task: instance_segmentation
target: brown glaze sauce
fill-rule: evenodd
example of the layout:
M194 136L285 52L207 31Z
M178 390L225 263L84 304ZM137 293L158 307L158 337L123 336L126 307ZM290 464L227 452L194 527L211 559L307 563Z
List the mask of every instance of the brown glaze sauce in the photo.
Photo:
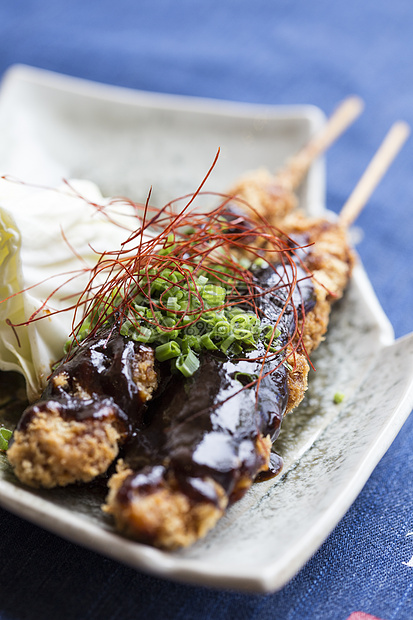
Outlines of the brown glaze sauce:
M262 344L259 350L246 354L244 360L234 360L207 352L201 355L199 369L191 378L172 374L162 365L163 378L159 392L149 404L144 416L146 426L143 433L140 429L127 441L124 458L127 464L135 473L127 478L118 494L118 500L128 503L137 491L141 493L151 492L168 480L193 500L219 502L213 486L206 481L211 478L222 487L231 502L240 498L243 479L253 480L265 464L264 457L257 448L257 438L269 435L273 442L278 435L288 399L287 368L282 364L282 354L264 365L264 374L270 373L261 380L257 398L255 386L245 387L248 376L258 376L262 362L255 359L266 351ZM279 287L276 293L265 294L256 301L266 320L272 326L280 317L281 343L285 345L294 329L296 318L301 316L302 310L309 311L315 304L312 282L299 266L299 279L304 278L295 290L293 302L281 313L289 287L280 286L281 273L285 283L285 267L278 273L269 267L256 274L258 284L267 288ZM259 475L260 481L276 475L282 469L282 458L272 453L269 469ZM240 376L247 378L239 381Z
M18 425L19 430L25 429L34 415L41 411L46 411L51 407L57 410L63 419L73 419L81 421L90 418L99 418L109 415L116 416L128 435L140 424L142 412L145 406L138 387L133 379L134 367L137 353L142 358L153 357L153 351L148 347L127 340L120 336L117 329L103 331L75 349L72 357L60 365L51 376L47 386L39 401L25 410ZM67 381L55 381L59 376Z
M287 373L281 355L264 364L264 375L257 396L255 386L245 387L249 376L258 376L262 362L255 359L266 351L264 346L245 355L245 359L237 360L205 352L200 355L200 367L191 378L171 373L169 361L159 364L159 386L153 399L147 403L143 403L133 376L133 366L136 355L151 354L150 348L127 340L115 328L92 337L80 345L69 359L54 372L40 401L26 409L19 424L20 429L26 428L33 415L53 405L64 419L84 420L114 414L123 425L126 439L123 457L135 473L127 478L119 492L119 501L128 502L136 489L141 493L150 492L168 479L191 499L218 503L216 488L208 480L218 483L231 501L239 498L243 479L253 480L265 464L265 458L257 448L257 439L269 435L272 441L278 436L288 397ZM300 283L295 290L292 302L282 311L291 287L285 285L292 268L281 266L276 271L272 266L255 272L257 286L261 289L277 288L257 298L257 304L265 322L272 326L279 318L280 342L287 343L303 310L309 311L315 303L312 281L298 265ZM274 453L268 472L260 473L260 479L277 474L282 466L282 459ZM63 373L68 382L55 381Z

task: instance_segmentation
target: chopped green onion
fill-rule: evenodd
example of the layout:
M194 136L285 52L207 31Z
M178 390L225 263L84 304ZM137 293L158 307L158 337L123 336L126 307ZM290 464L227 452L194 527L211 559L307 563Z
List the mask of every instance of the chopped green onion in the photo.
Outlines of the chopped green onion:
M196 282L198 287L202 287L206 285L208 282L208 278L204 276L200 275L197 279Z
M0 451L6 451L8 448L9 441L12 435L12 431L3 427L1 428L0 429Z
M237 314L237 315L232 318L231 317L230 323L232 328L238 328L240 329L248 327L248 326L250 322L248 315L244 314Z
M146 311L146 307L137 303L136 304L136 299L133 303L132 301L132 306L134 310L137 315L144 315Z
M254 382L258 379L258 375L246 373L238 372L234 375L235 380L239 381L243 386L245 386Z
M245 341L251 338L252 334L250 330L246 329L243 329L237 328L233 330L233 332L235 339Z
M214 325L217 321L217 313L213 311L207 311L202 313L202 318L201 316L202 321L210 325Z
M262 330L261 333L263 338L268 342L272 339L273 341L277 339L281 334L280 330L274 326L270 325L265 325Z
M174 317L166 316L168 317L164 317L162 322L165 327L170 328L175 327L176 323L176 319L172 318Z
M343 392L337 392L334 394L333 401L335 404L339 404L344 400L345 396Z
M240 265L245 269L250 269L251 265L251 261L247 258L245 257L241 257L239 260Z
M227 354L228 350L234 342L235 340L235 336L232 334L231 334L221 343L220 347L221 351L225 354Z
M183 299L184 295L184 293L182 289L177 286L175 286L170 290L171 296L178 298L176 299L178 300Z
M268 267L268 263L262 258L258 257L258 258L254 260L252 264L256 267L263 268L263 269L267 267Z
M221 320L216 323L212 331L212 335L216 335L219 338L224 338L229 334L230 330L230 325L227 321Z
M162 285L166 288L170 288L169 287L171 283L176 283L178 280L176 273L169 269L165 269L161 272L160 276L164 281Z
M139 293L134 296L134 306L136 303L136 307L137 307L141 304L145 302L145 296L140 293Z
M208 305L213 306L219 306L224 304L226 295L226 291L223 287L210 284L208 284L203 287L201 294L203 299Z
M188 336L194 336L199 337L200 335L200 330L198 325L194 323L193 324L186 326L184 330L184 334Z
M218 350L218 348L211 339L210 335L208 334L204 334L200 339L202 345L205 349L210 350Z
M165 361L169 359L175 358L181 355L181 350L178 344L174 341L170 341L166 343L158 346L157 346L155 350L155 355L157 360L161 362Z
M240 355L243 351L243 348L240 346L239 341L234 341L234 342L231 347L231 354L235 356L236 356Z
M201 340L199 336L191 335L185 335L182 339L182 352L183 354L187 354L192 349L198 352L200 352L201 348Z
M176 360L175 367L186 377L192 376L198 369L200 364L198 359L194 352L191 349L188 354L179 356Z
M133 340L137 342L147 343L150 339L152 335L152 330L149 328L145 328L147 327L140 326L139 329L139 333L135 330L132 331L130 335L132 339Z
M171 360L171 365L188 376L198 368L199 362L197 355L203 351L221 351L228 356L237 356L258 347L259 341L266 343L271 352L279 353L283 348L278 339L281 334L280 330L269 323L268 319L261 320L248 304L234 295L233 269L230 261L214 265L212 271L203 271L201 258L198 265L185 264L180 266L175 261L175 256L171 256L171 260L157 262L157 266L147 270L143 268L132 275L131 286L115 286L114 290L98 301L88 312L76 334L76 341L82 341L97 326L106 323L113 326L120 315L121 321L120 332L124 337L139 343L147 343L154 348L156 357L160 361ZM159 249L159 256L174 255L180 241L171 233ZM237 259L240 266L249 269L253 266L263 267L268 265L261 257L252 262L248 259ZM65 344L66 354L73 345L73 340ZM222 248L215 251L226 257ZM285 362L286 368L292 368Z
M130 329L134 327L133 326L132 323L128 320L127 320L123 322L120 329L120 334L124 336L128 336L130 332Z

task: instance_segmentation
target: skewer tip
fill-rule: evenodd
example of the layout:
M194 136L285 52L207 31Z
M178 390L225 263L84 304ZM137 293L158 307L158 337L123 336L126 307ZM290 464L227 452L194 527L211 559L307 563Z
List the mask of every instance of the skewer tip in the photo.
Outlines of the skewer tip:
M294 156L289 160L288 164L277 173L277 180L280 185L285 186L293 190L301 183L305 175L316 158L326 151L339 136L345 132L348 128L358 117L364 109L364 102L358 95L351 95L339 103L321 130Z
M342 226L347 228L351 226L358 216L370 198L372 194L403 146L410 133L410 126L404 121L397 121L391 127L367 168L348 199L344 205L339 216L339 222Z
M340 103L338 107L340 107L345 110L349 117L353 116L354 119L360 115L364 109L365 105L364 100L360 96L356 95L350 95Z

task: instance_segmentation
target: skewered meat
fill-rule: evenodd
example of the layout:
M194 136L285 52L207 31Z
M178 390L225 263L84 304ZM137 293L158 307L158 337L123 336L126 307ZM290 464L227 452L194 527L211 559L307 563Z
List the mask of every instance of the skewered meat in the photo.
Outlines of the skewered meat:
M324 221L312 222L298 216L286 217L296 203L292 192L312 160L308 152L289 169L275 178L261 172L240 183L234 191L241 199L240 203L250 202L258 217L263 216L273 224L285 219L285 230L294 247L318 242L307 254L296 253L295 269L301 273L294 300L288 300L291 288L274 285L274 277L282 282L285 267L279 265L254 274L257 286L269 289L259 297L259 310L269 323L281 327L281 353L261 363L268 352L261 342L258 352L246 354L244 360L235 360L205 352L200 355L200 369L190 378L177 377L155 363L153 349L125 339L113 324L109 331L98 331L54 372L40 401L25 410L7 455L20 479L29 485L50 487L88 481L107 470L123 445L123 458L109 484L110 489L105 510L114 516L118 529L135 538L167 549L188 545L206 533L222 515L227 506L242 496L257 476L271 470L274 475L281 466L279 458L271 453L271 445L278 433L283 415L298 405L306 390L308 369L307 356L318 344L325 333L332 299L340 296L350 274L352 260L343 229ZM254 388L258 376L258 395ZM311 280L308 270L315 272Z
M125 418L131 415L131 404L125 404L119 393L112 397L113 389L106 395L105 390L110 381L102 380L108 371L101 371L101 357L105 357L105 363L110 369L117 364L110 361L114 344L113 333L105 349L97 342L92 342L89 350L79 349L73 360L62 366L52 375L48 386L38 403L31 406L25 411L19 424L8 452L9 460L14 467L17 476L28 485L49 487L66 485L78 481L86 482L105 472L116 457L126 435ZM275 178L266 172L254 173L240 182L233 191L252 204L258 214L271 215L272 221L283 217L297 204L293 191L299 184L314 158L327 148L331 142L361 111L361 101L350 99L341 106L320 134L310 141ZM123 367L121 383L126 393L137 392L138 396L134 396L133 415L137 416L142 407L151 397L157 386L156 372L153 359L148 359L154 354L129 344L133 349ZM291 382L290 393L303 392L305 388L304 382ZM245 213L245 204L241 204L241 210L235 203L226 208L237 218L237 213ZM122 340L118 340L116 355L123 360ZM139 386L143 383L150 387L142 391ZM304 372L307 363L303 360L300 364Z
M58 367L51 377L48 385L40 400L26 409L21 418L8 451L8 458L20 480L28 485L45 487L62 486L79 481L86 482L105 472L118 454L120 444L125 440L133 423L157 386L157 376L153 349L124 339L117 332L111 333L99 333L92 339L88 347L79 348L71 359Z
M344 229L325 220L309 221L302 217L289 219L289 233L316 243L302 260L314 267L314 277L298 286L303 312L299 318L302 324L297 336L299 340L298 350L287 356L288 369L277 360L272 360L273 368L264 367L264 373L269 372L260 384L257 403L254 389L237 390L235 377L237 372L247 377L259 372L256 363L246 361L234 363L229 360L221 361L206 353L197 374L189 379L172 380L160 397L154 399L147 410L147 428L130 443L116 473L109 482L110 489L105 510L114 516L118 529L130 537L168 549L189 545L207 532L222 515L228 505L241 497L259 474L271 467L273 473L280 469L279 459L271 453L271 445L278 434L283 415L301 403L307 384L308 363L305 354L318 346L326 330L332 300L340 297L351 273L352 257ZM275 323L280 315L279 302L271 293L261 299L267 316ZM294 313L285 312L282 316L284 337L293 331ZM269 289L274 272L270 269L265 280ZM237 395L227 401L232 392Z

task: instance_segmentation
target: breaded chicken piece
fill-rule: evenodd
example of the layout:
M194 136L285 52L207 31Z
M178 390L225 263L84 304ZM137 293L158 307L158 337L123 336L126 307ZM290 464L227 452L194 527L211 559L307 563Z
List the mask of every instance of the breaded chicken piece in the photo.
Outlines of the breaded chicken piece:
M271 437L259 433L256 438L255 455L260 454L262 458L261 467L257 467L254 474L242 475L230 493L219 484L219 477L202 479L202 484L207 484L211 490L211 498L209 502L204 501L207 495L204 491L199 497L177 480L169 466L167 457L151 467L137 468L122 462L118 471L109 482L110 490L104 510L113 515L118 530L130 537L162 548L171 549L187 546L206 534L223 514L227 505L239 498L249 488L257 474L265 470L270 461ZM306 267L313 272L315 304L300 322L294 344L289 345L286 360L291 368L287 372L288 399L284 409L285 413L291 412L303 399L307 386L308 364L307 357L321 342L327 329L332 302L341 296L350 276L354 260L345 231L338 225L321 219L309 220L297 214L286 219L285 233L296 239L299 246L304 239L304 245L316 243L309 247L303 258ZM188 462L186 476L191 477L191 467ZM278 398L275 390L272 398ZM217 441L217 451L221 450Z
M228 191L228 195L233 196L235 202L241 209L247 205L252 209L255 214L264 218L271 224L275 225L297 207L298 202L296 197L292 190L292 186L288 178L282 179L265 169L259 169L245 175L238 180L237 184Z
M46 487L63 486L76 482L87 482L104 473L118 455L119 447L127 437L131 420L138 420L145 403L151 398L158 382L154 364L154 351L150 348L126 340L115 331L112 335L102 334L77 349L72 357L54 372L40 401L26 409L13 436L12 442L8 450L8 458L18 478L27 485L35 487Z
M113 516L117 530L129 537L170 550L190 545L207 533L223 515L228 503L228 499L223 489L213 479L207 479L203 482L210 487L210 493L215 501L192 501L190 497L181 491L173 478L165 479L165 470L162 466L154 467L151 473L151 488L139 487L134 471L121 460L117 463L117 473L112 476L109 482L110 490L104 510Z
M160 465L145 469L138 474L121 459L117 465L117 471L111 478L108 485L110 490L103 510L114 518L117 530L129 537L163 549L172 550L190 545L206 535L216 524L223 515L228 505L243 496L254 481L248 476L240 477L230 497L216 480L209 477L203 477L202 482L204 498L183 492L176 478L168 472L164 466ZM257 441L257 451L263 458L261 470L268 469L272 442L269 437L264 438L260 435Z
M306 313L304 322L300 322L299 330L302 334L302 348L307 355L317 348L324 336L327 330L332 303L341 298L351 275L355 260L355 256L349 244L347 230L337 223L320 218L309 219L299 212L288 216L282 223L283 232L299 242L304 241L305 245L313 244L308 247L304 262L312 276L316 299L316 303L313 309Z
M36 411L24 430L17 430L8 452L8 457L17 477L24 483L33 487L46 487L64 486L76 482L88 482L106 471L118 454L118 446L124 432L115 411L106 406L99 419L88 418L84 421L64 420L56 403L50 402L47 408Z

